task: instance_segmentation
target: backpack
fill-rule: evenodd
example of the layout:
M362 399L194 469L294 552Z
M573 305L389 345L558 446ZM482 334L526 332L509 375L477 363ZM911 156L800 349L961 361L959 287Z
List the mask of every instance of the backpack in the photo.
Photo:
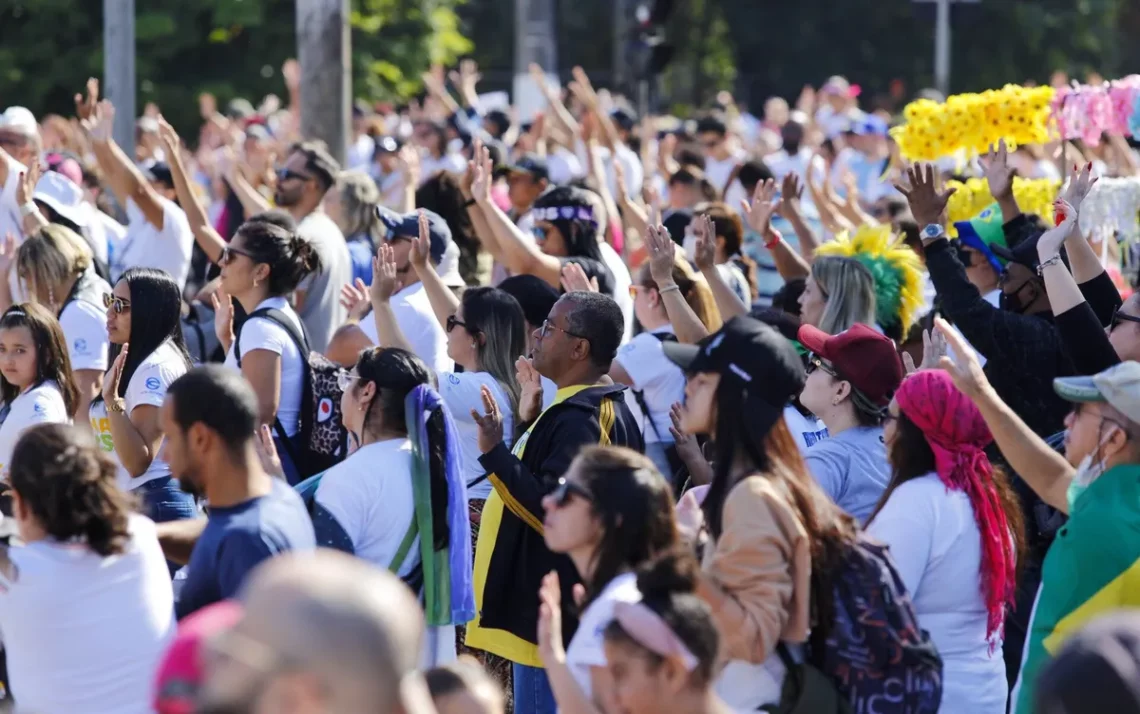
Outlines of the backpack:
M215 320L215 312L199 300L195 300L186 303L187 311L181 320L182 329L187 350L196 366L218 361L224 361L224 352L218 360L217 354L220 350L220 343L216 336L214 324Z
M688 469L679 455L675 444L666 440L657 425L652 416L643 392L635 389L631 385L629 391L634 398L648 426L657 438L658 444L670 443L664 450L672 473L664 474L674 488L675 499L680 497L688 483L690 476ZM676 336L671 333L649 333L661 343L678 341Z
M279 419L275 419L274 427L303 479L317 474L340 462L347 454L347 431L343 424L340 406L342 391L339 386L339 376L344 370L321 354L310 351L303 329L299 331L290 319L280 309L262 308L250 314L248 319L262 317L271 320L286 330L305 359L301 410L300 447L293 445ZM235 336L234 353L241 367L240 332Z

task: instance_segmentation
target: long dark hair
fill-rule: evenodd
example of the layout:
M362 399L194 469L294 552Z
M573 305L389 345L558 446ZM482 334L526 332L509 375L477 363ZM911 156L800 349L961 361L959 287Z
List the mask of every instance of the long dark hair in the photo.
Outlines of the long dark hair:
M369 422L379 419L386 431L407 435L406 397L419 385L435 385L434 373L415 355L403 349L374 347L361 352L355 368L359 377L352 388L358 390L367 382L375 383L377 390L363 421L362 434L368 431ZM433 524L432 542L435 549L439 550L448 546L450 532L447 515L448 489L446 475L447 434L443 406L431 411L426 421L428 458Z
M600 223L601 217L594 212L594 204L585 190L569 187L556 187L539 196L535 202L534 208L564 207L589 211L593 214L593 220L586 220L578 218L560 218L550 221L562 234L569 257L587 257L599 261L603 261L598 241L599 236L604 233L605 227Z
M54 381L62 394L68 414L74 414L79 402L79 392L72 369L64 335L56 317L45 308L36 303L25 303L11 306L0 318L0 330L26 327L31 334L36 352L36 378L33 388L47 381ZM0 396L8 405L20 394L21 389L0 375Z
M892 470L892 476L867 523L873 522L895 490L902 484L937 470L935 455L921 429L901 410L896 421L896 435L888 451L888 457ZM1004 512L1015 548L1017 574L1019 577L1026 558L1027 544L1024 519L1020 502L1005 470L997 464L992 464L992 478L1001 507Z
M477 260L480 243L473 224L469 215L458 179L453 173L440 172L428 179L415 191L415 203L417 207L433 211L443 218L449 227L454 241L460 250L460 272L465 280L470 280L477 271Z
M466 331L475 339L481 333L483 338L478 344L477 351L480 369L490 374L502 386L510 401L511 412L515 417L514 424L519 425L517 417L521 389L518 383L515 362L526 350L526 323L522 308L512 295L496 287L474 287L464 290L461 300Z
M160 269L141 267L135 267L127 270L120 278L120 282L125 282L130 293L131 326L129 340L130 348L118 388L118 396L124 397L131 379L141 363L168 340L182 358L188 368L192 366L192 361L186 348L181 325L182 307L181 290L169 273ZM122 345L111 343L108 363L112 365L122 349Z
M17 443L10 466L9 481L24 507L32 513L48 535L61 542L81 541L99 555L105 557L124 552L129 539L128 522L131 500L116 484L116 465L102 452L89 430L61 424L40 424L27 429Z
M594 446L582 450L575 460L581 484L592 496L591 509L602 523L603 536L591 560L592 572L587 583L586 602L581 604L584 610L619 573L633 569L677 545L678 539L671 488L649 458L628 448Z
M304 277L321 269L321 260L312 245L298 234L263 220L250 220L239 227L235 236L244 238L244 247L254 262L267 264L270 269L268 289L271 296L282 296L292 292Z

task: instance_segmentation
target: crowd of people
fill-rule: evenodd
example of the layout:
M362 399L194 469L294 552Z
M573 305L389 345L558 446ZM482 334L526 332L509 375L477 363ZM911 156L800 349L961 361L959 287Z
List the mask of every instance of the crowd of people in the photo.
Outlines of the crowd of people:
M5 696L28 714L99 713L716 714L727 712L1064 714L1140 711L1136 689L1140 588L1140 301L1126 281L1129 246L1091 244L1080 214L1101 176L1131 175L1138 158L1123 142L1008 148L927 164L902 161L888 130L900 108L860 107L858 88L835 76L794 103L770 98L758 118L725 94L695 117L644 116L576 70L565 89L533 67L545 107L529 121L483 103L473 63L425 75L424 100L404 107L357 105L344 164L320 141L300 135L297 65L286 65L289 100L202 102L202 130L186 142L152 105L137 122L133 157L113 140L115 109L91 79L68 119L10 107L0 115L0 614ZM1013 177L1063 176L1052 224L1021 211ZM946 179L983 178L995 203L972 220L951 224Z

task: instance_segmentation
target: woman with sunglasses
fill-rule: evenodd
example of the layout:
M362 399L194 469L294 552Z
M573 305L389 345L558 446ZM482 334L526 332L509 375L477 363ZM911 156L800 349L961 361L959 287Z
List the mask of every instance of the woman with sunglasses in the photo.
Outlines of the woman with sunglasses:
M313 247L296 233L264 221L246 221L221 253L221 290L213 298L216 312L215 331L226 352L226 365L240 370L253 387L258 397L262 422L273 427L275 445L289 484L300 481L298 462L302 402L308 358L304 326L287 299L304 277L321 268L320 259ZM232 316L232 300L236 300L248 316L235 335Z
M62 226L50 225L30 234L21 245L16 257L16 269L30 299L48 308L57 318L63 333L78 391L78 400L73 417L85 424L90 404L100 393L104 373L108 366L108 340L103 297L111 291L110 286L94 272L92 252L80 236Z
M493 488L479 462L478 426L471 415L472 410L483 412L482 388L489 389L504 417L504 432L508 445L512 443L522 393L515 366L526 350L525 317L516 299L498 288L486 287L468 288L459 298L445 285L431 262L428 218L421 211L419 238L411 243L410 262L424 289L436 318L447 332L447 356L462 368L462 372L442 372L438 376L440 394L456 422L458 439L461 449L461 464L474 518ZM397 285L396 265L390 248L383 246L374 264L372 283L373 314L380 343L412 351L392 307L391 298Z
M7 479L12 455L20 436L31 426L42 423L71 423L79 397L61 329L54 316L45 308L36 303L12 305L0 318L0 394L6 414L0 426L0 479Z
M118 484L125 491L139 491L148 516L158 522L194 517L196 511L193 498L181 490L160 453L163 437L159 416L168 386L193 366L183 339L181 327L181 289L166 271L149 268L131 268L124 273L104 300L112 364L104 378L102 395L90 405L90 423L101 447L118 465Z
M342 409L344 424L360 446L342 462L323 473L316 488L312 510L318 545L342 550L398 574L421 598L429 628L421 665L426 668L445 664L457 658L455 628L474 618L475 609L472 580L472 557L468 516L455 425L438 392L433 388L433 375L423 361L404 349L375 347L364 350L350 372L342 375Z
M567 648L563 649L561 627L561 589L556 571L546 576L540 593L539 652L557 702L563 712L613 711L613 690L607 674L602 632L613 616L615 603L637 603L640 599L634 569L678 545L671 488L646 456L622 447L588 447L576 457L554 490L544 498L544 540L552 552L569 555L585 587L579 625Z

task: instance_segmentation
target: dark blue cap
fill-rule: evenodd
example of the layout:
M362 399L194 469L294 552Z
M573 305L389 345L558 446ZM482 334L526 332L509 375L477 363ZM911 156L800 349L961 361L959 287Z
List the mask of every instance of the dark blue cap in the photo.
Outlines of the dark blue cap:
M376 211L378 217L388 230L388 241L398 238L415 239L419 237L419 211L415 211L405 214L400 214L382 206L377 206ZM430 247L431 256L433 263L439 263L452 239L452 233L447 223L439 214L426 209L422 209L428 218Z

